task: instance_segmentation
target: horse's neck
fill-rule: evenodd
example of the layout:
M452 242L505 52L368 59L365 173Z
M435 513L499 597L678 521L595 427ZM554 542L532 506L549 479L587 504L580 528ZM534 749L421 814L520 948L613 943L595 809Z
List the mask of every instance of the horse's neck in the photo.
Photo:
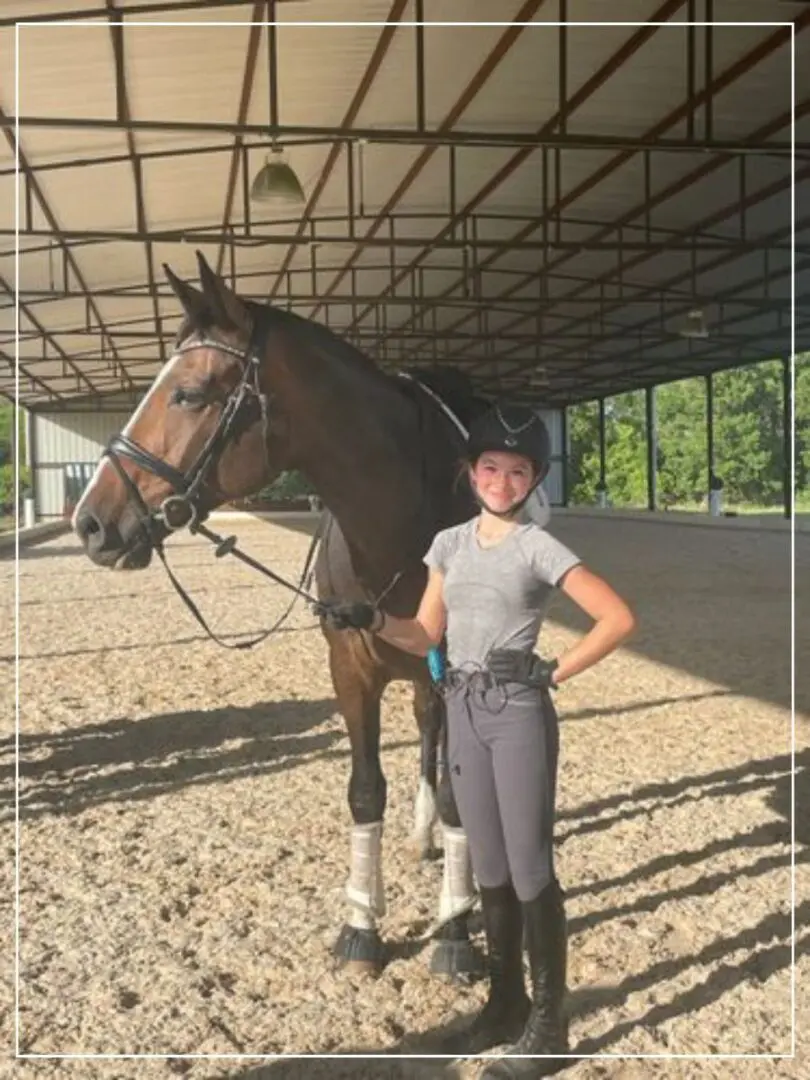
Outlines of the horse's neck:
M424 496L422 454L419 438L417 410L389 379L373 368L357 370L330 359L310 355L306 361L289 366L298 384L294 389L289 382L286 397L299 405L287 419L295 427L296 465L305 474L337 521L352 551L365 563L384 571L390 562L400 563L413 543L416 522Z

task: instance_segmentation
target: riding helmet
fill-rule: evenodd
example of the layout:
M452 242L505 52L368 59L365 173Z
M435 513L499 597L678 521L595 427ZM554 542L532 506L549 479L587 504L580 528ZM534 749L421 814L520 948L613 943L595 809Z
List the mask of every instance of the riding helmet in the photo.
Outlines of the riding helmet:
M551 442L546 426L538 414L528 407L517 404L497 404L471 422L469 431L467 449L467 458L473 464L482 453L489 451L503 451L523 455L533 462L541 477L547 472L551 455Z

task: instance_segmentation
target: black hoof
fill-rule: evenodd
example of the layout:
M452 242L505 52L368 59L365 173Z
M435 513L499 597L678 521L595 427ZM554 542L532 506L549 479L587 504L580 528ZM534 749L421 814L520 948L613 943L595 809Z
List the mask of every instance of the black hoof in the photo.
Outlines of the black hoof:
M485 956L467 940L455 940L439 939L431 957L430 970L432 974L443 976L454 982L467 985L477 981L486 975Z
M359 969L382 969L386 958L385 947L376 929L363 929L344 924L333 947L333 954L343 966L349 966Z

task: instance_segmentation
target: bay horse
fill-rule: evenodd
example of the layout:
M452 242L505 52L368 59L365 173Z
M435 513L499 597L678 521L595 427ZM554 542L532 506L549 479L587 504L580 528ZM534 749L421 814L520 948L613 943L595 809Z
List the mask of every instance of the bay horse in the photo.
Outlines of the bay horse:
M467 488L457 483L464 435L429 387L389 374L327 328L282 309L241 299L197 252L201 290L163 268L185 315L172 353L120 435L113 436L75 510L72 525L93 563L117 569L143 569L173 529L201 522L214 507L258 492L284 470L297 469L310 481L329 516L314 568L318 597L374 601L384 594L383 609L398 617L414 616L427 577L422 559L436 531L471 518L477 509ZM425 658L406 654L364 631L336 632L321 621L336 698L346 724L351 750L348 802L352 818L347 918L333 949L342 963L362 972L378 972L387 956L376 923L385 908L380 856L387 785L380 761L380 699L390 680L408 680L414 685L414 710L420 735L421 773L416 803L415 837L423 855L428 853L438 812L444 842L444 868L431 970L464 980L480 973L481 957L470 941L468 919L476 895L466 843L446 770L437 767L437 749L444 726L444 702L433 686Z

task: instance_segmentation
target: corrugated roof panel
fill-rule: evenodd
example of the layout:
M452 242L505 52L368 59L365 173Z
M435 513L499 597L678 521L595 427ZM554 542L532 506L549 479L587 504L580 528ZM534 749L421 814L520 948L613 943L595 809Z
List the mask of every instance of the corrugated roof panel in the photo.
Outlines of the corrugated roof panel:
M34 303L28 309L36 318L50 329L57 330L62 327L82 326L86 325L87 311L87 305L83 295L74 297L50 300L46 303ZM21 309L21 330L34 328L29 320L27 315ZM20 300L25 299L24 293Z
M90 170L75 170L47 172L40 175L38 181L46 201L53 211L60 228L66 231L118 229L129 231L136 229L135 192L132 167L127 161L115 164L99 165ZM37 215L38 227L42 227L41 215Z
M280 124L312 124L337 126L342 120L370 59L383 28L372 25L348 27L290 26L293 20L315 22L323 20L350 21L354 18L364 22L385 21L391 6L386 0L341 4L339 12L323 1L310 5L290 5L277 9L279 24L277 32L278 79L279 93L278 112ZM269 119L269 103L266 38L263 33L260 45L248 121L253 124L267 123Z
M15 230L16 179L14 175L0 176L0 227L6 230ZM2 238L2 248L13 249L14 237L13 233Z
M150 297L113 297L96 295L94 301L105 321L114 322L124 319L135 319L152 318L152 302ZM81 312L84 313L84 304L81 304Z
M438 0L425 6L425 20L428 24L425 30L425 108L428 125L436 125L443 121L506 32L506 27L471 25L463 27L444 27L432 25L441 21L511 21L521 5L515 0L504 0L495 11L487 0ZM470 115L465 112L457 124L463 128ZM411 99L410 84L406 83L406 96ZM518 38L528 31L524 28L517 34ZM507 51L502 63L506 63L510 57Z
M34 290L49 290L62 285L61 274L61 257L58 246L55 242L52 252L42 251L27 251L20 254L19 267L20 279L19 283L21 294L29 289ZM9 267L8 260L4 260L8 274L4 273L9 282L13 282L14 278L13 262Z
M224 153L171 159L149 160L143 163L143 182L147 221L151 229L167 229L185 226L210 226L222 221L230 157Z
M536 130L553 118L559 110L559 67L560 27L542 24L559 19L557 4L545 4L534 18L535 25L525 28L487 84L486 92L477 97L465 114L465 126L522 130ZM610 24L600 27L568 26L568 94L576 92L622 45L634 33L634 29ZM592 14L592 9L604 16L604 4L586 6L581 12L577 4L575 16L569 10L569 19L577 21ZM581 128L582 105L570 111L570 126ZM653 7L647 0L637 5L643 20ZM457 48L464 42L460 38Z
M791 108L791 74L789 45L784 45L779 50L760 62L747 73L744 82L735 83L714 96L712 102L712 136L717 139L733 139L743 137L751 131L767 124L780 114L789 116ZM799 66L806 67L810 58L810 44L805 35L800 35L796 42L800 45L798 56ZM784 140L789 138L789 131L785 130L776 137ZM806 86L803 97L807 94Z
M198 9L193 12L194 19L183 26L140 25L134 20L125 37L126 68L131 115L136 119L164 119L169 115L177 121L206 120L216 122L232 122L236 120L250 29L245 23L245 9L236 9L229 13L229 22L239 24L224 26L210 25L222 20L222 11L215 9Z
M113 120L116 110L113 59L107 19L100 19L86 23L56 26L41 24L21 27L19 34L19 96L16 104L20 115L34 115L66 118L87 115Z
M31 166L38 166L42 164L61 162L65 164L84 161L90 159L127 153L126 139L123 132L115 130L95 130L75 128L33 127L21 128L21 148ZM86 165L74 164L67 171L85 172ZM51 109L46 109L43 114L51 115Z
M113 243L83 246L79 250L79 261L83 275L90 289L98 287L122 285L147 281L147 271L144 244L140 242L117 241Z

